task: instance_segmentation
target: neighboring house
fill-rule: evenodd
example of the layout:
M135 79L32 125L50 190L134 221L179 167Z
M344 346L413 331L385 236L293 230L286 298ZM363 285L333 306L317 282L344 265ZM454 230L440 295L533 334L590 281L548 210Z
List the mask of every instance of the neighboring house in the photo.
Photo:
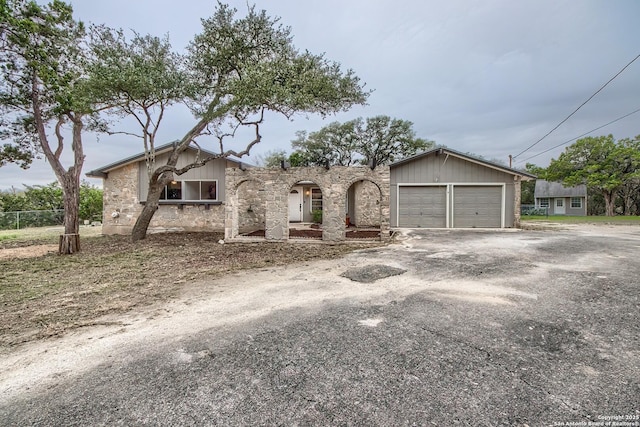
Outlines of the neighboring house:
M587 189L586 185L580 185L572 187L565 187L562 183L543 180L537 180L534 191L535 207L539 209L548 209L548 215L561 215L584 216L587 214Z
M347 226L378 227L382 238L389 237L389 227L430 228L506 228L519 226L520 181L534 179L533 175L479 159L447 148L439 148L372 170L365 166L273 169L245 167L235 159L217 159L202 167L193 169L168 184L164 190L159 207L149 227L149 232L171 230L194 231L224 231L228 240L263 229L266 240L286 240L289 235L289 222L310 222L321 217L324 240L343 241ZM104 178L104 234L129 234L145 203L148 181L144 154L140 154L89 172L87 176ZM156 164L165 163L172 147L169 143L157 149ZM198 151L190 148L183 155L177 167L193 162Z
M438 148L394 163L390 165L391 179L391 227L426 228L500 228L519 226L520 194L520 181L535 179L534 175L480 159L446 148Z

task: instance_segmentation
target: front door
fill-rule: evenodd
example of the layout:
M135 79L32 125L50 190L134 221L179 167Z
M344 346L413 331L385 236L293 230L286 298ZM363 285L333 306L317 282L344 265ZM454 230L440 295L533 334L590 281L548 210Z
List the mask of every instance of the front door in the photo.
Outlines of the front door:
M556 199L555 200L555 208L554 213L557 214L565 214L564 198L558 198Z
M289 222L298 222L302 221L302 196L303 192L302 187L295 187L290 191L289 198Z

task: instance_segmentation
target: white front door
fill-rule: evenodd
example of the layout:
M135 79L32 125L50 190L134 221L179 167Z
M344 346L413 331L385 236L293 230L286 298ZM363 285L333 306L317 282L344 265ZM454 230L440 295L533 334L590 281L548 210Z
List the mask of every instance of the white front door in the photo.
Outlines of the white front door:
M289 221L294 222L298 222L302 221L302 196L303 192L302 187L295 187L290 191L289 198Z
M556 198L555 201L555 205L554 214L565 214L564 198Z

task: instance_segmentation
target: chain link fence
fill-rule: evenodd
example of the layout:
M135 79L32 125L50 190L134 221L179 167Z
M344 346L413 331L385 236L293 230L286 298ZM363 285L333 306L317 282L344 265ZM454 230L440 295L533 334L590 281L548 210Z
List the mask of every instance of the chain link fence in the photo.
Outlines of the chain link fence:
M534 205L530 205L522 204L521 207L521 215L532 216L532 215L539 216L548 216L549 212L547 211L549 211L548 207L537 207Z
M0 212L0 230L21 229L34 227L59 226L64 224L64 210L60 209L61 210L44 210L26 211L4 212Z

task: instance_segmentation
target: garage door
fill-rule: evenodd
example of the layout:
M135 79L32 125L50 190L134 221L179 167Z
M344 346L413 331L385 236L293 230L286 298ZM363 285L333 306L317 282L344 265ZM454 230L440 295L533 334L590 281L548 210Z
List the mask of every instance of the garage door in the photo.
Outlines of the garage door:
M454 186L453 191L453 227L458 228L488 228L501 227L502 223L502 187L494 186Z
M446 228L446 186L400 186L398 195L399 199L398 222L398 227L419 228L417 227L432 228Z

